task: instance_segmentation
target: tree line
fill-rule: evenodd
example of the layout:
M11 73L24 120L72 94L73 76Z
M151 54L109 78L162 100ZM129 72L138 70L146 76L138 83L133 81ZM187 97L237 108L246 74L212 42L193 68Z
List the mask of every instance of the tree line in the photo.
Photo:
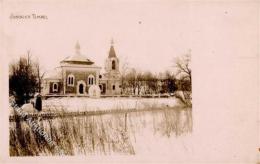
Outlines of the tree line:
M167 70L158 74L147 71L143 72L133 68L129 68L127 63L124 63L121 69L121 84L122 94L131 95L136 95L159 94L171 94L178 98L183 103L190 106L191 104L192 81L191 60L191 55L189 51L188 53L178 57L174 58L173 67L173 71Z
M175 58L173 65L175 71L167 71L157 74L147 71L143 72L138 70L134 68L129 68L126 63L122 65L121 72L121 94L132 95L164 94L162 93L173 94L178 98L184 103L191 106L191 98L192 84L191 86L192 77L190 65L191 59L191 55L192 54L188 53L179 57ZM21 105L25 103L37 92L41 93L41 86L42 80L44 73L41 72L39 63L37 60L33 60L30 52L28 51L26 56L22 57L17 61L15 61L9 64L9 94L14 96L18 105Z

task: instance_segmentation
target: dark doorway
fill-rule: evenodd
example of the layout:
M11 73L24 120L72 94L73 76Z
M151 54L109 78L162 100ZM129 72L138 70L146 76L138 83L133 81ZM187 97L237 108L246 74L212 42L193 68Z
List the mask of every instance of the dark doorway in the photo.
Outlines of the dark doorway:
M102 88L101 93L104 94L106 93L106 84L102 84Z
M79 93L82 94L83 94L84 90L84 88L83 84L80 84L79 87Z

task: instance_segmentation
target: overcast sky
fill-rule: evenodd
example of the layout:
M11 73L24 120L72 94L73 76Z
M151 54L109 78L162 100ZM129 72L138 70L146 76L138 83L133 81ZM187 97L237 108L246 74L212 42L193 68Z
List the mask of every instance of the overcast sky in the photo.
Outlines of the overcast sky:
M111 39L114 39L116 53L122 62L127 59L130 65L139 69L157 72L171 68L174 57L185 53L191 49L193 59L197 52L204 56L211 56L228 53L231 56L238 52L242 54L251 52L255 45L244 47L243 43L253 38L256 31L256 17L251 17L258 11L253 3L200 3L164 1L159 0L155 1L67 1L54 1L41 1L9 1L4 3L5 15L5 39L7 46L7 51L11 60L23 54L30 48L33 55L38 57L40 62L44 69L49 69L59 65L59 61L75 53L74 48L77 41L79 41L81 48L81 52L100 66L104 68L104 62L108 54ZM11 14L18 15L28 15L35 14L48 16L48 20L36 20L30 19L24 20L16 20L8 18Z

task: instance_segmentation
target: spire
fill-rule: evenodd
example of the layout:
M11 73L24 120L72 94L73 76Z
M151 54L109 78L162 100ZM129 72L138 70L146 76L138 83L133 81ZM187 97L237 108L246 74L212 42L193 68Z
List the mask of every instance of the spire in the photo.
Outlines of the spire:
M78 41L77 42L75 47L76 53L76 54L80 54L80 45Z
M114 46L114 42L112 38L111 43L111 44L109 52L109 58L116 57L116 53L115 52L113 44Z

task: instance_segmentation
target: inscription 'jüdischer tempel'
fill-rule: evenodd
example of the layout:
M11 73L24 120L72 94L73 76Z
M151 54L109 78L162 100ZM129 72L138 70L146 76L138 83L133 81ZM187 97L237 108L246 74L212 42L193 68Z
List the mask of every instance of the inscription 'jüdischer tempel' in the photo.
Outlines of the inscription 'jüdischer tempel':
M15 14L11 13L9 18L12 19L25 19L23 20L28 19L35 19L36 21L36 19L40 20L41 18L41 20L46 19L47 21L48 17L49 16L42 14Z

